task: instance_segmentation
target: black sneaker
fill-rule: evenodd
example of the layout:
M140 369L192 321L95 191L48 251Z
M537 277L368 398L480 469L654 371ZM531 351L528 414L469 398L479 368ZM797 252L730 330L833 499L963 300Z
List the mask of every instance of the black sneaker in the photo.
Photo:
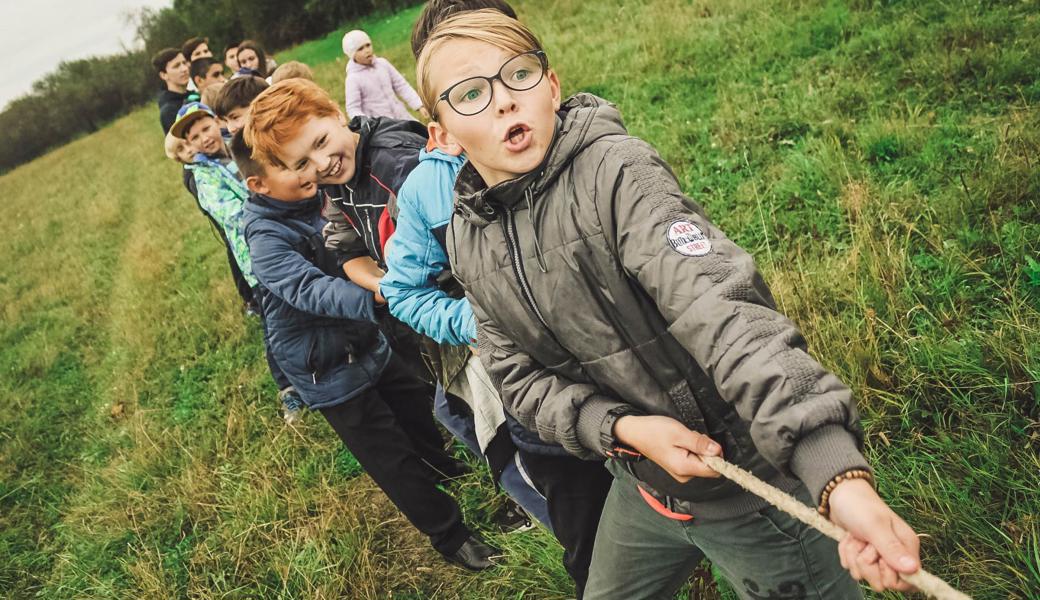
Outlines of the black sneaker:
M450 555L442 553L447 561L472 571L481 571L494 566L491 558L500 554L499 550L487 544L475 534L471 535L456 552Z
M527 531L534 528L534 524L532 520L521 506L511 499L507 499L506 504L492 517L492 521L505 533L518 533Z

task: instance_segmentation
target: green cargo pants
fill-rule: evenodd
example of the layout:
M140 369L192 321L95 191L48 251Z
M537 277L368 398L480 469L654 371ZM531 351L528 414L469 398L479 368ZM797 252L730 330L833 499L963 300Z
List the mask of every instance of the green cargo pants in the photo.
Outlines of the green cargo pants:
M671 598L705 555L721 571L742 600L858 600L863 597L859 586L841 566L835 542L772 507L732 519L711 521L699 519L680 521L663 516L651 508L639 493L634 478L615 464L609 464L615 478L601 516L584 600L642 600ZM808 504L809 495L803 486L797 496Z

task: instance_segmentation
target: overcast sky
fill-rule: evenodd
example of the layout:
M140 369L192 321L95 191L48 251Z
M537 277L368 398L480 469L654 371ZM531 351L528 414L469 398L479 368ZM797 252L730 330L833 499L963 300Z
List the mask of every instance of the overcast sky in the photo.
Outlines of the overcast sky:
M134 27L126 16L145 6L156 8L173 4L171 0L0 0L0 56L4 56L0 70L0 109L13 99L29 91L33 82L55 69L60 61L114 53L134 44Z

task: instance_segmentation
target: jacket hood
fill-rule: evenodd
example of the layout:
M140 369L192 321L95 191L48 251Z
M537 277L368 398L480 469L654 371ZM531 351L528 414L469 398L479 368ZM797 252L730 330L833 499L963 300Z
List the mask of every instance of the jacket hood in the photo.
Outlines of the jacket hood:
M579 93L566 100L557 114L556 129L553 141L541 165L532 172L489 188L471 163L466 163L459 172L455 188L458 199L456 211L467 220L479 226L485 226L494 220L495 206L508 209L525 200L532 201L554 182L580 152L601 138L612 135L628 135L620 114L614 105L603 99L589 93Z

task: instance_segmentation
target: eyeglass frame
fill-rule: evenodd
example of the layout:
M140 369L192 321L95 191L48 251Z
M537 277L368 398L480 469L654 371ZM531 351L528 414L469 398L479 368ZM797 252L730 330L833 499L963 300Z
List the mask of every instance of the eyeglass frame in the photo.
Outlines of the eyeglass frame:
M539 85L544 78L549 67L546 53L542 49L537 49L517 54L505 61L495 75L490 77L477 75L464 79L453 84L438 96L436 105L441 101L445 101L451 109L461 116L474 116L481 113L491 105L494 95L494 81L499 81L503 86L512 91L527 91ZM449 99L450 92L456 87L472 79L483 79L489 83L489 98L486 105L476 112L469 114L462 113L453 105ZM504 67L514 60L524 55L533 55L538 58L542 69L539 80L527 88L517 89L509 85L502 77L502 71ZM433 115L436 116L436 110Z

